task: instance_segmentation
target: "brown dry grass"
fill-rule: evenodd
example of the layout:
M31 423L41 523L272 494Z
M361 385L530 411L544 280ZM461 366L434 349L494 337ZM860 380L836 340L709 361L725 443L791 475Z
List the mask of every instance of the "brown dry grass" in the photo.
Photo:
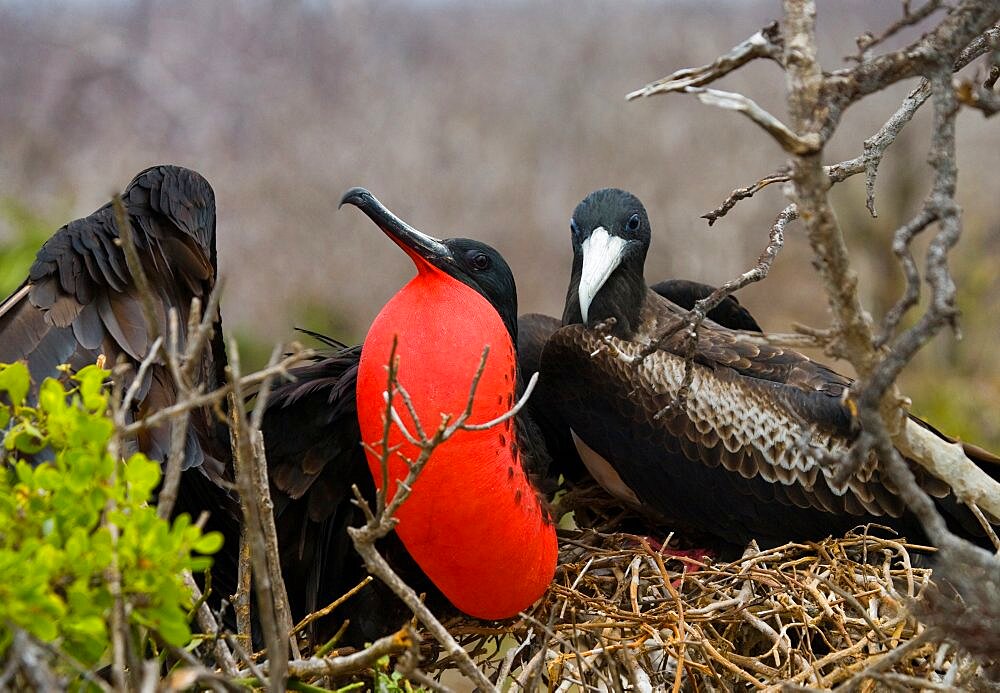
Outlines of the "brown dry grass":
M444 624L491 678L510 690L646 691L793 690L973 689L988 686L989 658L978 660L957 651L915 615L921 613L948 614L951 601L932 579L929 548L911 545L880 527L860 528L846 536L813 543L792 543L762 551L752 545L734 562L717 561L689 550L679 558L662 549L657 540L641 533L650 528L595 486L584 484L566 493L558 502L558 513L571 512L588 528L560 529L560 559L555 580L545 596L522 618L509 623L486 623L458 616ZM428 635L424 635L422 668L461 690L465 684Z

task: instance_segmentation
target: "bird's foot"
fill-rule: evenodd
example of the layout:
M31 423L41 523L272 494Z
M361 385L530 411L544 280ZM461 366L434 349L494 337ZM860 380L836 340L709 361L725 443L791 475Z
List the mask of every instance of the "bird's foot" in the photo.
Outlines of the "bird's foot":
M644 536L637 539L665 558L679 561L682 565L682 577L671 581L672 587L679 588L683 580L684 575L692 574L706 567L708 562L713 561L718 557L717 552L706 548L677 549L670 547L667 543L661 542L649 536Z

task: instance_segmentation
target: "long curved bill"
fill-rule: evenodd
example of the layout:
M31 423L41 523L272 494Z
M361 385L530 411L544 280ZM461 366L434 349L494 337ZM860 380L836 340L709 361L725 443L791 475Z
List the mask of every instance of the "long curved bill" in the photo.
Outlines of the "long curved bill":
M355 206L363 212L390 238L415 260L419 258L436 265L452 260L451 250L441 241L414 228L396 216L365 188L355 187L347 191L341 199L339 207L348 204Z
M581 245L583 257L582 269L579 287L579 300L583 322L587 325L589 308L597 293L621 262L628 241L618 236L609 234L603 226L594 229Z

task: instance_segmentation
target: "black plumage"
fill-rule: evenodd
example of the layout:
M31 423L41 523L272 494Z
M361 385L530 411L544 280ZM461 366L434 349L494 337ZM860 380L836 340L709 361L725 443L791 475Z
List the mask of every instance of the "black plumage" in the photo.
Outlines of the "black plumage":
M560 475L569 480L578 480L588 475L586 467L580 459L567 426L549 406L545 395L537 395L528 401L527 407L531 420L537 424L551 460L548 470L548 483L554 483ZM541 356L546 342L563 325L560 319L542 314L530 313L519 316L517 349L520 371L526 375L538 372L541 366ZM715 291L715 287L694 281L679 279L667 279L650 286L651 290L687 310L692 309L697 301L706 298ZM707 313L708 319L729 328L757 332L763 331L753 317L739 302L734 295L726 297L714 308ZM544 392L545 386L543 382L540 392Z
M345 530L365 523L364 515L352 502L354 485L371 504L376 492L362 446L357 414L357 379L362 346L346 346L328 337L305 330L328 347L308 363L290 370L291 380L276 386L267 399L262 424L283 569L294 618L298 619L340 597L368 574ZM516 288L509 267L497 251L477 241L460 238L425 242L434 252L431 263L481 294L495 309L516 345ZM347 619L351 622L344 641L358 645L386 634L410 617L410 611L377 579L312 628L312 637L321 642ZM419 568L394 532L379 542L380 551L412 588L427 595L427 601L439 610L450 608L447 600ZM515 443L523 452L521 460L537 480L545 473L549 461L537 432L524 412L514 418ZM358 206L380 226L401 224L366 191L355 189L344 195L344 201Z
M871 457L841 486L832 481L836 468L819 464L824 452L843 453L858 433L844 398L851 381L794 351L771 346L709 320L699 328L690 392L679 408L676 399L685 372L682 330L641 362L636 358L643 347L684 319L684 309L646 288L641 269L650 238L649 223L640 201L627 192L609 189L595 192L578 205L573 218L574 262L562 327L547 340L541 355L541 385L538 403L571 432L588 467L614 494L657 518L714 535L724 542L740 545L753 538L766 545L838 534L866 522L888 525L919 541L924 537L919 526ZM934 496L959 531L983 542L982 533L969 512L958 506L948 486L916 465L911 465L922 487ZM969 455L996 478L1000 469L997 458L970 447ZM604 332L591 327L611 317L615 324Z
M268 397L262 423L283 573L292 611L296 620L331 603L365 578L367 572L347 533L347 527L364 525L365 517L352 502L355 484L367 500L375 497L374 485L365 460L357 418L356 385L361 346L345 346L320 334L309 333L326 344L328 349L290 372L294 380L278 385ZM403 622L409 613L384 584L375 580L312 630L312 638L322 640L331 635L345 619L351 621L345 642L358 644L376 639ZM379 543L379 550L396 569L406 574L414 587L439 603L443 598L417 568L394 532Z
M120 245L113 207L110 201L92 214L61 227L39 251L24 283L0 305L0 362L26 361L33 381L31 397L45 378L62 376L58 366L66 362L74 371L104 358L109 369L122 360L132 366L123 374L122 388L128 388L152 345L137 288ZM204 307L217 279L215 195L209 183L197 172L177 166L162 165L143 170L125 188L122 199L136 248L150 285L158 334L167 335L169 310L177 310L181 344L185 341L192 299L199 298ZM205 529L223 532L226 546L214 558L215 597L232 594L236 586L239 506L229 488L232 475L228 427L210 408L192 410L185 442L181 479L172 514L186 513L194 519L208 511ZM176 403L178 388L162 357L156 357L143 377L126 419L130 422ZM191 386L212 390L224 383L225 355L219 309L214 310L212 335L191 375ZM127 448L141 451L151 458L164 463L170 450L171 422L142 431L135 439L125 441Z
M36 387L47 376L59 377L58 365L66 363L74 370L95 362L103 355L109 368L121 358L134 365L124 383L130 384L140 362L147 356L151 343L139 294L119 242L113 207L110 201L92 214L61 227L39 251L24 283L0 305L0 362L26 361ZM211 186L199 173L176 166L156 166L139 173L121 194L135 244L150 283L158 333L167 334L169 310L176 309L181 338L185 339L192 298L206 301L216 282L215 199ZM229 454L228 437L223 427L206 408L192 412L183 468L197 467L215 482L224 479ZM162 359L155 359L140 386L128 419L136 419L174 403L178 390ZM222 383L225 362L220 315L216 310L213 336L192 376L195 383L211 390ZM143 432L133 444L152 458L163 461L169 450L170 424Z

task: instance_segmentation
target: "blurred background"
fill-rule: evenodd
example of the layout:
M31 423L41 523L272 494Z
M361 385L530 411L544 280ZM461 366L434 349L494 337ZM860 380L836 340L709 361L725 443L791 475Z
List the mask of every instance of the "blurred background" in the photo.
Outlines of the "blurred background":
M434 236L472 236L497 246L515 270L521 309L560 315L569 273L568 219L576 203L597 186L629 188L647 204L655 235L645 274L650 282L672 276L721 284L751 266L766 243L769 225L786 202L776 185L741 203L711 229L700 217L729 194L784 165L782 151L744 117L703 106L690 96L672 95L625 103L624 94L681 67L705 64L781 14L779 0L555 0L550 2L457 0L390 1L198 0L8 0L0 4L0 293L18 286L40 244L63 223L95 210L146 166L177 163L201 171L216 188L225 326L241 340L251 365L260 365L275 343L294 338L293 325L314 328L348 342L360 340L379 307L412 275L412 265L359 212L336 209L341 192L354 185L367 186L401 217ZM901 381L917 412L951 433L1000 449L1000 363L996 313L1000 306L997 123L965 111L959 117L959 201L964 210L965 236L951 257L963 313L963 341L942 333L919 357ZM918 210L931 178L926 161L931 108L923 108L889 152L877 180L877 220L865 211L862 176L835 187L833 199L853 252L866 307L879 319L895 300L903 281L890 249L892 231ZM793 224L770 278L741 292L740 299L769 331L788 331L792 322L826 327L829 316L802 232ZM820 60L828 71L845 66L862 31L878 32L899 16L899 3L840 0L819 3ZM916 83L910 80L851 109L828 150L829 163L853 157ZM715 86L745 93L776 114L785 115L783 74L770 62L756 62ZM940 19L936 15L886 46L909 42Z

